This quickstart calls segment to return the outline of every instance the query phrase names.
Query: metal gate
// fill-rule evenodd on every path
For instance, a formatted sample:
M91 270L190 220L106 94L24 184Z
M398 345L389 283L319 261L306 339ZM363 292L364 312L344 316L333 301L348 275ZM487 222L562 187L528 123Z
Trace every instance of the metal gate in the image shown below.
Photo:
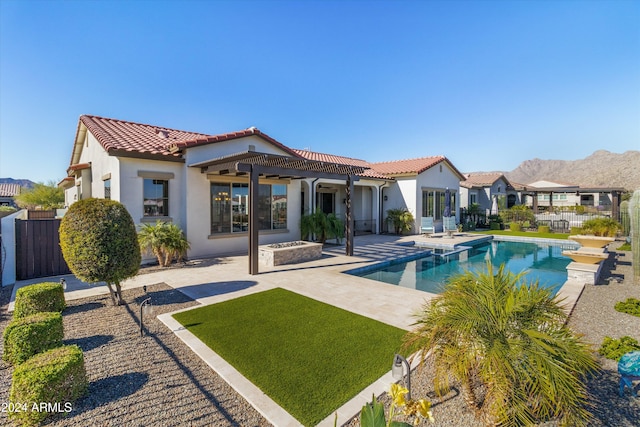
M63 257L59 244L59 233L60 219L42 219L40 220L15 220L16 234L16 279L21 280L67 274L71 273Z

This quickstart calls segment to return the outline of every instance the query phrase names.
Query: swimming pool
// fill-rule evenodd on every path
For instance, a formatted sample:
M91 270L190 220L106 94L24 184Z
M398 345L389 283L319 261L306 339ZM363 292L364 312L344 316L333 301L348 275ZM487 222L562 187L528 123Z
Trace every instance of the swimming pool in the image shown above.
M550 287L555 295L567 278L566 267L572 260L562 255L563 250L576 247L571 244L554 244L538 242L521 242L493 240L475 246L450 249L434 249L431 255L405 262L401 260L383 265L375 265L347 272L357 276L432 293L440 293L447 279L451 276L468 270L475 271L484 270L489 259L496 268L504 262L507 270L514 273L527 272L526 278L528 282L538 280L541 286Z

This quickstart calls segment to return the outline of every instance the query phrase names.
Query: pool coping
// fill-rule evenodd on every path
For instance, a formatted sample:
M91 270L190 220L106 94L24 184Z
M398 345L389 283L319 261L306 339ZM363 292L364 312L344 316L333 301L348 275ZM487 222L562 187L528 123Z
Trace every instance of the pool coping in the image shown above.
M371 264L364 266L342 271L342 273L357 276L361 273L389 266L398 263L411 261L433 255L430 249L451 249L451 253L455 253L478 244L493 241L528 242L558 246L562 249L576 249L581 246L575 241L559 239L516 236L489 235L480 237L469 241L450 244L443 244L439 243L411 241L400 243L398 245L407 246L416 246L425 250L414 254ZM585 287L585 283L567 278L554 296L562 303L561 305L567 316L570 316L577 302ZM391 284L393 287L398 285Z

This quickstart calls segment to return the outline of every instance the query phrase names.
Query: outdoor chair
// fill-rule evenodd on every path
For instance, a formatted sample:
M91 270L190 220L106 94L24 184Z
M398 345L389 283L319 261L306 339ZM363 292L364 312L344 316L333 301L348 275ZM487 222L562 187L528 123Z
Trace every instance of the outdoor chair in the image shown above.
M420 232L423 234L433 234L435 231L434 225L434 221L433 217L421 217L421 223Z
M457 230L456 219L455 217L443 217L443 230L445 233L458 231Z

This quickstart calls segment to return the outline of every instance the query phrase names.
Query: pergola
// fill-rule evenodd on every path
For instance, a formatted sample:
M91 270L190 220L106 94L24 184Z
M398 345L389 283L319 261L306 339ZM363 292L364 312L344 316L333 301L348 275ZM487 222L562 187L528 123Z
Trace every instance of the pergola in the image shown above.
M249 182L248 192L249 204L248 236L249 250L249 274L254 275L259 273L258 262L259 229L258 220L258 193L259 177L280 179L285 178L293 179L314 178L336 179L346 181L346 255L353 256L353 238L354 234L353 217L351 198L354 188L354 182L359 180L359 175L369 168L342 164L308 160L300 157L295 157L249 151L245 151L188 165L200 169L202 174L211 174L244 176L248 174Z
M558 187L538 188L526 187L522 194L532 196L533 205L532 207L535 213L537 212L538 206L538 194L549 194L549 204L551 208L553 205L553 194L556 193L608 193L611 195L612 205L612 217L618 219L619 213L620 195L626 190L623 188L612 188L590 187Z

